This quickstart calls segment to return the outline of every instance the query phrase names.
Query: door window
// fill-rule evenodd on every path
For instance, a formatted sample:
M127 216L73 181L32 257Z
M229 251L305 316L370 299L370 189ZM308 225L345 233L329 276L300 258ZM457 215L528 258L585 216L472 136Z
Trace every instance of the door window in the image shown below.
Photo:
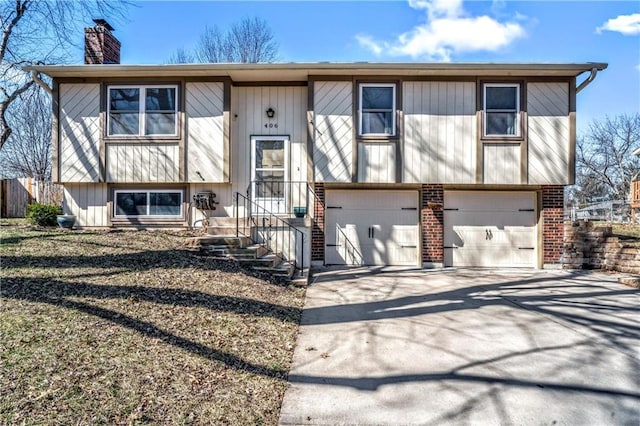
M251 142L252 146L252 177L251 190L252 200L256 205L257 210L263 209L267 212L279 214L287 212L286 199L287 195L288 157L288 138L282 137L264 136L266 137L253 137ZM257 211L253 213L266 213L263 211Z

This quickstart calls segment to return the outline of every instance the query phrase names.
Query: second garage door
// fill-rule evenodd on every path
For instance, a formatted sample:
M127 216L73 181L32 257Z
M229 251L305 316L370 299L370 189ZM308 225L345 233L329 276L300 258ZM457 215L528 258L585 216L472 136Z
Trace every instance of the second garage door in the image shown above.
M536 197L535 192L446 191L444 207L444 260L445 266L500 267L537 267L537 232Z
M334 190L326 192L326 205L325 263L341 265L389 265L414 266L418 264L419 246L418 195L417 191L380 191Z

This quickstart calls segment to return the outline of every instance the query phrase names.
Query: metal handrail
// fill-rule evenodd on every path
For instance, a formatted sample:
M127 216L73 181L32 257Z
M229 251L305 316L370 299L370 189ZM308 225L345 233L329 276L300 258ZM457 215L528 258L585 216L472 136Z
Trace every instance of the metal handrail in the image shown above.
M276 255L284 262L292 265L296 271L302 272L304 268L304 260L305 236L303 231L286 221L281 217L271 212L248 197L237 192L234 193L236 222L236 237L244 236L248 238L253 244L257 244L265 248L267 252ZM262 241L255 237L251 230L267 230L268 234L263 236ZM297 244L300 240L301 254L301 261L298 263L298 255ZM240 221L240 216L241 208L244 213L242 227ZM283 235L280 241L280 234L286 231L287 239ZM293 256L289 257L292 247L292 238L293 240Z
M301 215L309 214L312 204L311 195L316 196L307 181L281 181L259 180L254 180L248 183L245 196L274 214L287 215L296 214L296 212Z

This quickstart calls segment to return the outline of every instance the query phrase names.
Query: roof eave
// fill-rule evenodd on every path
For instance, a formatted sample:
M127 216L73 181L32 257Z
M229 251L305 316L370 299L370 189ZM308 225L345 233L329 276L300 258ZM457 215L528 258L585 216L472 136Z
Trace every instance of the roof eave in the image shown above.
M179 64L157 65L126 65L120 64L98 65L36 65L23 67L27 71L35 71L56 78L75 78L146 77L150 76L167 77L209 76L214 77L228 77L234 80L295 80L304 79L312 75L390 75L425 76L471 76L494 75L523 76L561 76L574 77L593 69L603 70L607 68L607 63L369 63L365 62L341 63L328 63L268 63L246 64Z

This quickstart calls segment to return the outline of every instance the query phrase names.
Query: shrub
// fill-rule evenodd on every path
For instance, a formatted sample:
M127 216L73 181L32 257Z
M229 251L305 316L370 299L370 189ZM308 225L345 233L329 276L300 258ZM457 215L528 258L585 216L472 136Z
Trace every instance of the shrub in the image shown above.
M42 226L57 226L57 215L64 213L59 206L35 203L27 205L26 219L32 224Z

